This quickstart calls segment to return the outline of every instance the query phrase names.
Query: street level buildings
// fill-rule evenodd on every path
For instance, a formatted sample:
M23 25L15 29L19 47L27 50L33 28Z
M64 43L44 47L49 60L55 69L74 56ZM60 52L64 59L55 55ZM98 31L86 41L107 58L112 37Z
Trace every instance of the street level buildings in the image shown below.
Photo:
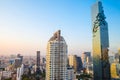
M75 80L75 76L74 69L70 67L67 68L68 80Z

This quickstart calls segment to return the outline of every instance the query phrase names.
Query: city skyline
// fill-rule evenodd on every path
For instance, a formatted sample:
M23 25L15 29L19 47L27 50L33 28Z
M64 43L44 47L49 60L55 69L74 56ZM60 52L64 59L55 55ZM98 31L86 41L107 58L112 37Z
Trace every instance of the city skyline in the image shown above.
M92 35L91 14L91 9L92 4L96 2L96 0L87 1L83 0L79 1L68 0L64 1L65 0L60 0L54 1L56 0L50 1L47 0L43 1L35 1L29 0L23 1L25 0L17 1L11 1L8 0L4 1L0 1L0 12L1 10L0 17L0 45L0 55L17 54L19 53L23 55L35 55L36 51L39 50L41 51L41 55L46 55L46 50L47 42L50 37L50 35L54 32L59 29L62 31L62 35L63 35L68 45L68 53L71 54L79 54L83 52L84 51L92 51ZM107 17L106 20L109 24L108 23L109 29L110 50L111 51L117 51L117 50L120 46L118 43L120 43L120 37L119 39L120 29L119 25L120 18L119 13L120 15L120 10L119 12L120 6L120 1L109 0L107 3L108 0L101 0L103 4L104 8L105 16Z

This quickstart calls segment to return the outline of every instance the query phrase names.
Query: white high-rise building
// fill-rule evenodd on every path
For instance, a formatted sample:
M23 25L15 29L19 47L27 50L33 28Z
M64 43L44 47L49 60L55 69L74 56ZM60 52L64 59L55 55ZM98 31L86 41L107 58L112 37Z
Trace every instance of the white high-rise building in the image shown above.
M21 67L17 68L17 80L23 80L21 79L24 72L24 65L22 63Z
M58 32L55 32L53 36L52 36L48 42L47 47L46 64L46 80L68 80L67 77L67 45L64 39L61 35L60 30L56 31Z

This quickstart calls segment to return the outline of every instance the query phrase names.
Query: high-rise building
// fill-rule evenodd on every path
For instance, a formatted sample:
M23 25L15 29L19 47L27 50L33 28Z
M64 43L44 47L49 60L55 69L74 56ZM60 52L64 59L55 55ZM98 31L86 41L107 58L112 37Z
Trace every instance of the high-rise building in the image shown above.
M40 72L41 74L40 67L40 51L37 51L37 55L36 62L36 80L40 80Z
M24 57L19 54L17 54L17 58L20 58L20 64L22 65L23 58Z
M116 63L120 63L120 50L119 48L117 53L114 53L115 59L114 59Z
M46 62L46 60L43 56L41 63L42 61L42 64L45 64Z
M120 49L119 47L118 52L120 55Z
M112 54L110 57L109 55L109 60L110 64L111 64L115 62L115 58Z
M81 72L81 71L83 68L82 64L83 66L82 62L81 57L77 56L77 71L78 73Z
M93 35L93 62L94 76L94 80L110 80L110 66L108 54L109 41L108 32L108 25L106 21L105 22L106 17L105 17L102 5L102 2L98 1L97 0L97 4L96 2L92 7L92 19Z
M111 68L111 80L119 80L120 78L120 64L118 63L112 63L111 66L110 70Z
M119 59L119 64L120 62L120 49L118 49Z
M40 67L40 51L37 51L37 59L36 57L37 62L35 63L37 63L37 67Z
M89 52L86 52L82 53L82 58L81 56L82 60L83 66L85 69L88 63L89 64L92 62L91 53Z
M47 47L46 64L46 80L67 80L67 45L64 39L61 35L61 31L59 29L58 31L54 33L54 34L50 39L48 42Z
M68 58L69 62L69 66L72 67L73 67L74 71L77 72L77 60L76 55L69 55Z
M2 65L2 61L0 59L0 67Z
M81 73L82 65L81 57L79 57L76 55L70 55L68 56L69 66L72 67L73 67L74 71L75 72L79 73L80 71Z
M22 63L21 67L18 67L17 70L17 78L16 76L17 80L21 80L22 78L22 76L24 72L24 65Z
M81 54L83 55L82 56L81 59L82 57L83 69L85 69L87 73L93 73L93 67L92 63L93 65L92 61L91 52L85 52Z
M114 61L117 63L119 63L119 53L117 52L118 53L114 53Z
M14 61L14 68L17 68L21 66L21 59L19 58L15 58Z

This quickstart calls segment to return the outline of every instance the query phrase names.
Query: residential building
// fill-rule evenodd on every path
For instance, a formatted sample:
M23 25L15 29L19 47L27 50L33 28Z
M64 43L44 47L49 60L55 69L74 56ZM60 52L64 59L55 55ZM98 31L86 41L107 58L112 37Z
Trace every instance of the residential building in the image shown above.
M48 42L47 47L46 63L46 80L68 80L67 77L67 45L64 39L61 35L61 31L59 29L58 31L54 33L54 34L50 39Z
M68 58L69 66L72 67L73 67L74 71L74 72L79 73L80 73L82 68L82 64L81 57L79 57L76 55L69 55Z
M71 67L69 67L67 68L68 80L75 80L75 76L74 69Z

